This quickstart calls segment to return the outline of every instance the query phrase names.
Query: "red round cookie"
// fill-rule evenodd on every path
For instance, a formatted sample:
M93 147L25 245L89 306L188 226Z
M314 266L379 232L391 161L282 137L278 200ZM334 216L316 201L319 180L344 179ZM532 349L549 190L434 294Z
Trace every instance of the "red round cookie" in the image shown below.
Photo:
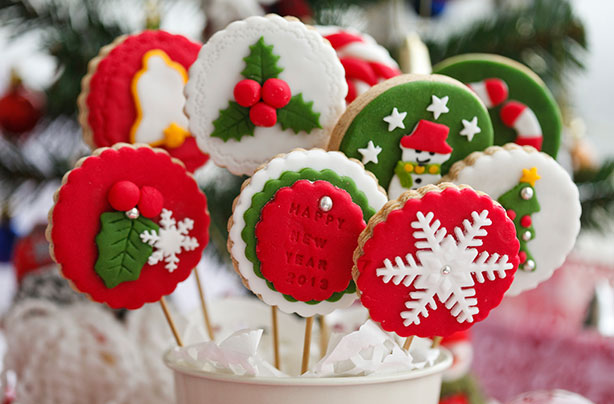
M178 283L186 279L201 259L202 252L208 241L208 228L210 220L207 210L206 199L195 181L181 164L172 160L163 150L144 147L135 148L127 145L122 147L105 149L100 153L87 158L77 167L68 173L56 196L56 203L50 215L50 239L55 260L60 265L63 275L70 280L78 290L89 295L93 300L106 303L113 308L137 309L145 303L154 302L173 291ZM145 263L137 280L123 282L111 288L107 287L95 269L99 253L96 239L101 230L101 214L109 212L117 212L109 203L107 196L111 187L119 181L130 181L140 188L152 187L159 191L163 198L164 209L170 211L179 228L186 218L193 221L187 233L193 244L176 255L179 259L174 270L168 270L169 263L163 259L155 264ZM163 230L163 217L159 215L150 219Z
M470 188L460 189L451 187L443 190L427 192L423 197L407 200L402 208L391 211L384 220L374 226L371 236L364 244L363 253L356 262L358 272L356 280L363 304L369 311L372 319L381 323L383 328L404 337L415 335L422 337L447 336L470 327L474 323L483 320L501 301L506 290L511 286L519 261L518 254L519 244L515 236L515 227L503 208L486 195L479 195Z
M120 142L130 143L130 131L137 118L137 108L134 101L131 87L134 76L143 66L143 56L150 50L159 49L165 52L171 60L182 65L187 71L196 59L201 46L180 35L175 35L162 31L145 31L139 34L128 36L99 61L89 82L89 89L85 102L87 113L87 122L92 134L92 141L96 147L109 147ZM193 171L204 164L208 160L208 156L200 151L193 136L188 136L180 147L166 149L172 156L181 160L189 171Z
M317 181L299 180L289 187L280 188L272 199L263 208L255 230L257 242L256 250L262 275L275 286L276 290L300 301L322 301L331 297L334 293L344 291L351 281L352 256L357 244L358 236L366 226L361 208L353 202L349 193L325 181Z

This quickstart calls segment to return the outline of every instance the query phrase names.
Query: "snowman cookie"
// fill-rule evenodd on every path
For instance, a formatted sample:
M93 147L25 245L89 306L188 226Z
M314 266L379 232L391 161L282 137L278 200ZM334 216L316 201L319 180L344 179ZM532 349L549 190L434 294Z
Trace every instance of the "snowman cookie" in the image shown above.
M577 187L564 169L550 156L529 146L522 147L514 144L510 144L503 147L494 146L482 152L476 152L463 161L456 163L443 180L459 184L467 184L489 195L503 206L516 226L516 234L520 244L520 265L515 280L508 293L512 296L533 288L550 277L556 269L560 267L573 247L580 228L581 209Z
M387 189L390 199L398 197L402 192L438 182L453 163L475 151L484 149L492 144L492 126L485 106L467 87L450 78L434 75L402 75L378 84L357 98L341 117L334 129L328 149L341 151L350 157L360 159L368 170L375 174L382 186Z
M190 129L198 138L199 146L211 156L215 163L238 175L244 174L251 175L257 167L279 153L286 153L297 147L326 147L332 126L344 109L347 90L343 67L330 44L315 31L295 19L269 15L265 17L251 17L231 24L211 37L202 49L197 60L192 67L186 91L187 98L186 109L190 122Z
M162 149L117 143L113 148L100 148L79 162L76 167L65 175L62 185L55 195L55 204L49 214L48 238L51 244L50 251L65 277L80 291L89 295L92 300L104 303L113 308L137 309L145 303L154 302L173 291L178 283L186 279L197 264L208 241L209 217L204 194L179 160L173 159Z
M370 35L348 28L342 28L334 26L317 26L315 27L334 48L345 70L346 81L348 85L348 93L345 99L349 105L356 97L378 83L401 74L398 64L390 55L387 49L377 43Z
M432 68L435 73L449 76L463 82L479 96L488 108L494 129L494 145L502 145L513 142L518 144L531 146L556 158L560 142L562 124L560 112L555 100L543 81L527 67L513 60L498 55L482 54L467 54L447 59Z
M358 247L354 255L354 277L362 303L368 309L372 319L380 323L384 329L404 337L415 335L422 337L447 336L466 329L487 316L491 309L497 306L512 283L518 264L518 242L515 238L515 226L502 207L485 194L479 193L468 187L445 183L437 186L431 185L403 193L399 199L390 201L369 222L359 239Z
M350 160L340 152L327 152L320 149L298 150L276 157L257 170L244 184L241 192L235 201L229 224L228 248L235 266L245 285L269 305L279 307L282 311L308 317L327 314L338 308L348 307L356 299L355 288L351 273L353 264L352 257L359 235L372 215L383 206L387 199L384 191L378 186L377 181L358 161Z

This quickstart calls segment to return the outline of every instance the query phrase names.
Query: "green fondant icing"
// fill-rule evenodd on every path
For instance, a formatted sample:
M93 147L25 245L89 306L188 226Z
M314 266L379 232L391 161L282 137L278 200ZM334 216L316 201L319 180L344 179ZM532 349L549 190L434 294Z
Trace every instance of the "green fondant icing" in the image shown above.
M261 86L267 79L276 78L284 70L276 64L280 58L280 56L274 54L273 45L267 45L265 42L263 37L260 37L258 41L253 45L250 46L250 54L242 60L245 60L246 67L241 73L243 77L257 81Z
M474 151L481 151L493 144L493 130L488 112L474 94L468 89L448 83L435 81L414 81L395 86L376 97L358 113L347 130L338 149L345 153L348 157L362 159L362 155L358 152L358 148L364 148L370 140L382 148L377 164L370 162L364 166L378 178L381 187L387 188L394 173L396 165L401 159L400 141L403 136L411 133L418 122L423 119L446 125L450 129L446 141L453 149L451 156L441 167L442 176L446 174L454 162L461 160ZM404 121L405 129L397 128L389 133L388 124L382 119L390 114L395 106L401 112L408 112ZM440 115L438 119L434 119L434 114L426 109L432 102L432 94L440 98L449 96L447 105L449 112ZM459 133L463 128L462 119L471 120L474 116L478 118L478 122L481 132L476 134L471 141Z
M245 226L241 234L242 238L246 244L245 253L246 258L253 264L254 273L259 277L265 280L271 290L276 291L272 283L265 279L260 270L260 263L257 257L255 229L260 218L260 214L265 205L271 200L280 188L292 186L296 181L305 180L313 181L324 180L339 188L343 189L349 193L353 201L361 208L366 223L376 212L369 204L366 195L358 189L352 178L338 175L332 170L328 169L319 171L309 168L305 168L297 172L287 170L277 179L270 179L264 185L263 190L253 195L251 206L244 214ZM356 292L355 284L352 280L344 292L335 293L326 301L333 302L338 301L344 294ZM298 301L291 296L282 295L289 301ZM316 304L320 301L310 301L306 304Z
M142 242L139 235L145 231L158 231L159 227L152 221L142 216L135 219L129 219L124 212L107 212L100 215L101 229L96 238L99 255L95 264L95 271L101 278L108 289L112 288L124 282L138 280L142 269L152 252L152 247L148 244Z
M560 143L562 124L560 111L551 93L543 84L521 68L494 59L494 55L484 55L483 58L468 59L457 58L442 62L434 67L434 72L452 77L464 83L479 82L488 78L499 78L507 83L509 91L508 100L514 100L522 102L532 109L539 121L543 134L542 151L556 158ZM517 134L515 130L504 125L500 118L500 110L504 103L489 110L494 130L494 144L501 145L512 142L516 139Z

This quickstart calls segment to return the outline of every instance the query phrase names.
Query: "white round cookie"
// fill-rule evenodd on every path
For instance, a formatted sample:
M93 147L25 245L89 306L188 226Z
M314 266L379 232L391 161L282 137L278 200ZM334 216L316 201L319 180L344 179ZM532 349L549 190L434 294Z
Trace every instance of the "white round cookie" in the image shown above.
M244 214L252 206L252 197L263 189L268 180L279 178L284 172L291 171L297 172L305 168L309 168L319 171L326 169L332 169L337 175L352 178L358 190L362 191L366 197L370 206L377 212L388 201L387 197L374 176L364 169L363 165L356 160L349 159L341 152L327 152L321 149L303 150L299 149L271 160L254 174L235 201L229 232L229 249L236 268L248 287L268 305L275 306L287 313L296 313L304 317L328 314L335 310L349 307L357 298L356 294L344 294L342 298L335 302L323 301L316 304L310 304L300 301L289 301L279 292L270 289L266 281L255 274L252 262L245 256L246 244L242 237L242 232L245 226Z
M526 244L537 264L536 271L530 272L519 269L516 273L514 281L507 294L513 296L535 287L542 282L550 278L556 269L560 267L573 247L580 229L580 220L581 210L578 189L566 171L552 157L529 146L525 147L509 144L503 147L493 146L482 152L477 152L454 164L449 173L442 181L448 181L458 184L466 184L486 193L495 200L518 184L524 169L537 168L537 172L541 178L536 182L534 188L541 210L531 215L532 223L535 229L535 237Z
M277 154L286 153L298 147L309 148L326 146L333 126L345 108L345 97L347 90L343 68L330 44L316 31L293 19L288 19L275 15L268 15L264 17L256 16L232 23L225 29L214 34L202 48L197 59L191 67L185 91L187 99L185 110L189 118L190 131L196 136L199 147L208 153L216 164L223 166L233 173L251 175L256 168ZM236 84L244 78L241 74L245 67L244 58L250 54L250 47L262 37L267 45L273 45L274 53L280 57L277 63L284 70L277 76L288 84L293 95L301 93L305 102L313 102L313 111L319 114L320 128L314 129L309 133L302 131L297 134L289 129L283 130L279 122L271 127L255 127L254 136L244 136L238 141L234 139L226 140L211 136L214 130L214 122L233 99L233 91Z

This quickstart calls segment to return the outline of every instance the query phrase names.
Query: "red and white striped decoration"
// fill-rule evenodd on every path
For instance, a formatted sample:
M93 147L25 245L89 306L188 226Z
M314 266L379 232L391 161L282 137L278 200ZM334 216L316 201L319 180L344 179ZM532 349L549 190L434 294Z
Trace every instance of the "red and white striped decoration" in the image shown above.
M490 78L485 80L467 84L468 87L484 102L485 106L489 109L499 105L508 98L508 86L503 80L495 78Z
M541 150L543 139L543 135L541 126L534 112L526 105L517 101L509 101L500 109L500 116L503 123L507 126L515 129L517 133L516 143L520 145L527 145L535 147L537 150Z

